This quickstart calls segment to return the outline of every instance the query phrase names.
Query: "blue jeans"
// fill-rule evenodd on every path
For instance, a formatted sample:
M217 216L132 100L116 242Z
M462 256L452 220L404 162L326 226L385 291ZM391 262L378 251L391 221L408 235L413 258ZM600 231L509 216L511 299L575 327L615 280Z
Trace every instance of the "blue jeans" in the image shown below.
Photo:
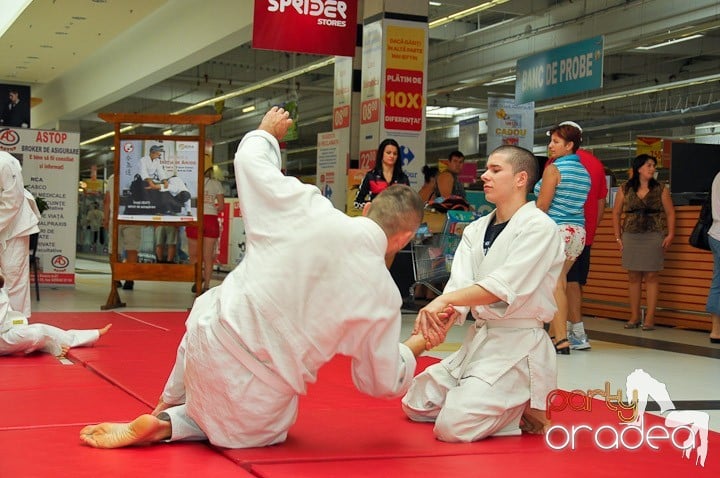
M708 236L709 243L713 256L714 262L713 275L706 306L706 311L712 314L720 315L720 242L712 237Z

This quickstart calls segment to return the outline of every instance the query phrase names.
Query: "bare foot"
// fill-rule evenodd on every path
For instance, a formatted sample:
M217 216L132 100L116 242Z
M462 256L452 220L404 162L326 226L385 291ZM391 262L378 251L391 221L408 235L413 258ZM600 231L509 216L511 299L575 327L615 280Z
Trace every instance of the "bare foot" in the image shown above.
M117 448L135 445L145 445L166 439L171 438L171 425L169 421L165 421L145 413L129 423L103 423L96 425L90 425L83 428L80 433L80 440L87 445L97 448Z
M551 424L550 420L547 418L545 410L532 409L529 404L528 404L521 418L520 427L522 431L532 434L543 434L550 428Z
M70 347L66 345L62 345L61 344L59 353L56 355L58 358L62 358L66 357L67 354L70 348Z
M111 328L112 324L107 324L106 326L100 329L98 329L99 335L101 336L107 333L110 328Z

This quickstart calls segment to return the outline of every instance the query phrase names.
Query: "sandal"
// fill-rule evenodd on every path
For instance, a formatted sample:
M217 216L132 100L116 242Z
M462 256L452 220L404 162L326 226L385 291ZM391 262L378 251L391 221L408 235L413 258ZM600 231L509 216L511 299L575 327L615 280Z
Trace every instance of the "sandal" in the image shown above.
M655 330L655 326L653 325L644 325L640 328L644 331L650 331Z
M625 329L633 329L638 328L640 327L640 323L639 321L637 322L627 322L624 326Z
M570 353L570 346L569 342L567 338L565 338L560 340L556 343L554 343L555 349L557 354L564 355L569 355ZM557 347L562 344L567 344L567 346L563 347Z

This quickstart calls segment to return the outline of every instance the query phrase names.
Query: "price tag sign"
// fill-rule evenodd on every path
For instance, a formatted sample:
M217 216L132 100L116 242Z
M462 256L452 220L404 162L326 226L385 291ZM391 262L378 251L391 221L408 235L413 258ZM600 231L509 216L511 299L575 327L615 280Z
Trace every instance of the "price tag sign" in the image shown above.
M423 71L386 69L386 84L384 127L387 129L413 131L418 131L422 130L423 104Z

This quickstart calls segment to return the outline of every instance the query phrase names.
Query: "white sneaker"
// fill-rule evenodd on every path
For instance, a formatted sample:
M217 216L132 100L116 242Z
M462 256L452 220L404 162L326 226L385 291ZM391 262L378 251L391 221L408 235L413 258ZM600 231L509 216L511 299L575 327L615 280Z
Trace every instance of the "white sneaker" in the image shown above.
M575 335L571 330L568 334L568 339L570 343L571 350L587 350L592 349L588 339L586 334L583 334L580 336Z

